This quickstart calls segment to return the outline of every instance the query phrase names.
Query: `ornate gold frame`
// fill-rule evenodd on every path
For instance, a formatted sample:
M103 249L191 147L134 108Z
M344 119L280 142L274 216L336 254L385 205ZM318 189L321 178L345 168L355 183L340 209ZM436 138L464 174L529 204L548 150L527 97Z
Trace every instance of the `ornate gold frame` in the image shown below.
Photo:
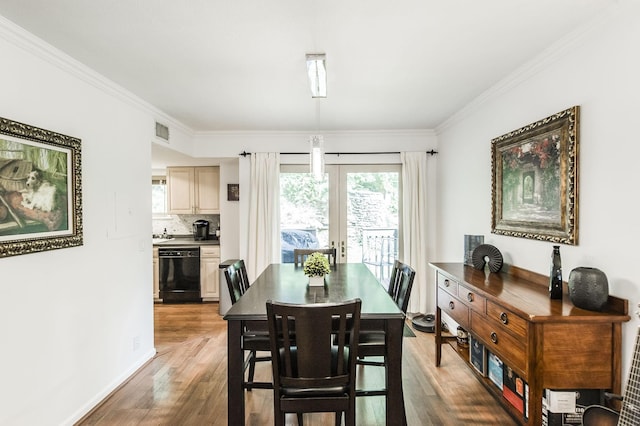
M570 108L496 138L492 139L492 233L572 245L578 244L578 162L579 140L579 105Z
M24 151L29 150L33 153L41 151L45 154L49 151L59 153L59 157L65 159L65 165L59 168L66 171L63 177L66 186L62 192L64 196L64 203L60 203L59 209L63 211L64 217L59 228L34 231L26 230L29 222L37 224L37 220L31 218L24 220L20 216L20 211L16 212L3 196L8 194L9 190L0 184L0 207L11 214L0 221L6 225L0 235L0 257L5 257L83 245L82 204L81 163L81 140L76 138L57 133L0 117L0 137L3 143L15 146L24 146ZM11 160L17 157L0 157L5 165ZM14 195L25 191L12 188Z

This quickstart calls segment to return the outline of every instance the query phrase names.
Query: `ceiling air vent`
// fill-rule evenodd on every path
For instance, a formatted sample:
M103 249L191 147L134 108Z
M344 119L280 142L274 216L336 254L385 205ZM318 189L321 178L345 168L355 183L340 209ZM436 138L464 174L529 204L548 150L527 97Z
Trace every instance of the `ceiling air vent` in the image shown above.
M169 128L166 126L158 122L155 122L156 126L155 133L157 137L163 140L168 142L169 140Z

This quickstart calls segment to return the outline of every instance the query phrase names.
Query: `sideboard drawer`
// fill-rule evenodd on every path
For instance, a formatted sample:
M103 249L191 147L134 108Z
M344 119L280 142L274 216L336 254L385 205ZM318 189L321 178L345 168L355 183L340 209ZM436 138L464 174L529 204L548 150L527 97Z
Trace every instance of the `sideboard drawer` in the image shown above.
M487 302L485 297L469 289L460 283L458 286L458 297L474 310L480 313L484 314L486 310L486 304Z
M515 338L510 334L499 328L494 326L493 322L487 322L485 317L477 313L472 311L471 316L471 328L474 334L485 343L487 349L499 356L503 362L512 367L520 369L527 377L526 346L526 342Z
M492 320L498 323L498 326L509 331L519 338L526 340L528 334L527 330L528 322L524 319L518 316L507 309L491 301L487 301L487 316Z
M456 297L458 290L458 283L454 280L453 280L446 276L439 273L437 277L438 286L450 294Z
M469 328L469 307L464 304L463 302L447 293L446 291L439 287L438 292L438 306L441 310L441 311L449 316L461 326L468 330Z

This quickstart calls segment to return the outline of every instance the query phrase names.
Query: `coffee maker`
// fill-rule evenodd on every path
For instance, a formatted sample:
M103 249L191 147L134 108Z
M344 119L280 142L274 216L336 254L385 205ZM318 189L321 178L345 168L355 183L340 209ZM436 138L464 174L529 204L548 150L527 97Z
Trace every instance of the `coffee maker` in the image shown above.
M195 221L192 226L194 239L196 241L209 239L209 221L200 219Z

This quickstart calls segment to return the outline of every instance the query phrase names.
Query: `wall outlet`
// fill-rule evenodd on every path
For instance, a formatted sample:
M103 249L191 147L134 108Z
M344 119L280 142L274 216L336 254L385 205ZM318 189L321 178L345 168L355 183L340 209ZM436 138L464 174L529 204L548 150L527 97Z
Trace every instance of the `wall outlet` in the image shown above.
M139 350L140 346L140 336L135 336L133 339L133 350L134 352L138 350Z

